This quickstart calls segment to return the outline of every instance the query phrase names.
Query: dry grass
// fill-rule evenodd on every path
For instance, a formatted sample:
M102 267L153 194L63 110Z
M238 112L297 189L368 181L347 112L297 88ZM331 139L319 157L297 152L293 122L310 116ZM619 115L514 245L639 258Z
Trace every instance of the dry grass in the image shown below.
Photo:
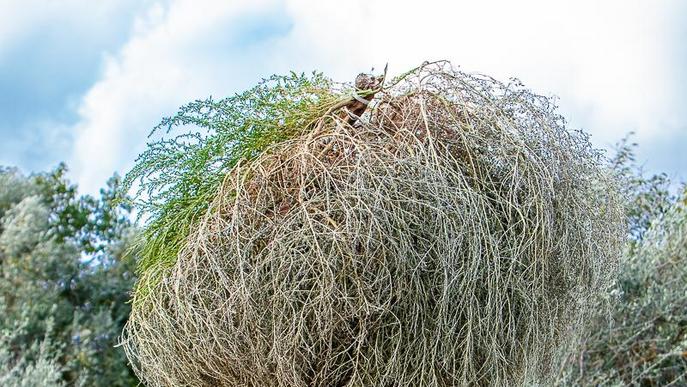
M583 133L568 131L549 99L535 95L516 83L505 85L491 79L455 71L446 61L422 66L378 94L372 106L354 128L334 112L324 116L303 134L274 145L253 160L238 163L225 178L206 214L193 228L172 267L135 302L123 342L141 380L152 386L390 386L509 385L550 380L564 349L576 343L578 328L589 314L591 301L606 290L614 271L623 233L620 208L612 181L602 169L602 160Z

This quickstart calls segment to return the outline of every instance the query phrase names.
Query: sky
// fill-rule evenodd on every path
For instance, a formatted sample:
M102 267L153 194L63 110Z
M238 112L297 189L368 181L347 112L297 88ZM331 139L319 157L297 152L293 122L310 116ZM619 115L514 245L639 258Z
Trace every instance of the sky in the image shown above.
M572 127L590 132L594 146L608 150L631 131L638 145L638 160L649 173L665 172L675 180L687 180L687 2L678 0L472 1L397 1L354 0L342 1L254 0L248 1L152 0L0 0L0 165L18 166L25 172L47 170L64 160L83 193L95 193L114 172L125 173L146 145L148 132L164 117L174 114L181 105L196 99L227 97L250 87L272 74L318 70L339 81L350 81L359 73L380 70L388 63L391 75L401 73L427 60L447 59L464 71L484 73L505 81L514 76L539 94L558 96L561 111Z

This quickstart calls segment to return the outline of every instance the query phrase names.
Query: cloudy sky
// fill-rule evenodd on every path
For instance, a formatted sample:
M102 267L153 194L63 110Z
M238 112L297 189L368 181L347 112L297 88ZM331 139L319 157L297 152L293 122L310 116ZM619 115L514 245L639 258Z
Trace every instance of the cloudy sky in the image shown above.
M666 171L672 178L687 179L687 1L580 0L568 1L377 1L373 0L317 1L82 0L0 0L0 165L16 165L27 172L47 169L65 160L83 192L95 192L114 171L125 172L145 145L148 132L161 118L174 113L185 102L210 96L221 97L237 93L273 73L320 70L337 80L352 80L357 73L389 63L390 73L400 73L426 60L448 59L466 71L482 72L504 80L514 76L539 93L559 96L561 109L572 125L590 132L597 147L608 148L630 131L636 132L634 139L640 144L639 158L649 172Z

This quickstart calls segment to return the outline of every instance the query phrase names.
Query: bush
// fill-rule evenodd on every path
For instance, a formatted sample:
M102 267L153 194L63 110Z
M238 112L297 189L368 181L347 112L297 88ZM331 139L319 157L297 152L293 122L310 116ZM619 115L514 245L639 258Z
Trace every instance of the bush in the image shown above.
M114 347L129 312L128 297L134 280L130 255L133 229L126 215L126 209L112 205L118 179L113 179L109 188L102 191L101 197L77 196L75 187L64 178L65 167L61 165L52 172L25 176L14 169L0 167L0 334L0 385L16 386L93 385L126 386L136 385L138 381L126 362L123 349Z
M366 90L363 95L378 94L364 118L351 117L335 109L357 100L321 77L275 77L240 96L221 101L190 104L166 124L199 124L208 134L189 134L152 144L126 180L140 179L151 220L145 232L143 261L125 334L127 352L142 380L151 385L279 385L284 386L517 384L549 381L563 352L574 342L594 300L610 286L623 232L620 203L613 180L584 133L567 130L550 99L533 94L516 82L505 85L485 76L468 75L440 62L421 66L379 90Z

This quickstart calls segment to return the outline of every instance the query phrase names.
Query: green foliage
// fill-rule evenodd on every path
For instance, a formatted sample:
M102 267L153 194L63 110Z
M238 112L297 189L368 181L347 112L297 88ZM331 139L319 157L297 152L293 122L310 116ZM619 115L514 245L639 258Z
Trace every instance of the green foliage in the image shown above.
M163 131L166 135L179 128L183 133L168 139L163 138L149 144L148 149L140 155L134 168L124 178L123 193L139 183L135 204L140 213L150 217L143 235L139 273L145 273L138 286L137 296L144 295L146 287L154 283L161 273L175 262L177 254L194 222L205 212L227 172L239 161L252 158L264 151L271 145L304 131L331 106L337 102L338 94L333 93L333 83L318 72L309 76L293 73L288 76L272 76L244 93L217 101L210 99L196 101L185 106L173 117L165 118L150 135Z
M35 185L27 179L22 176L16 168L9 168L0 166L0 218L4 217L4 214L15 204L19 202L24 198L30 196L35 193L36 189ZM2 229L0 224L0 226L0 232Z
M98 198L77 195L76 187L65 178L66 168L62 164L50 172L23 177L16 169L0 168L0 181L7 184L0 186L0 333L0 385L21 386L50 385L101 385L124 386L135 385L137 380L127 365L123 352L114 346L131 309L127 301L134 281L133 261L130 257L134 229L127 215L129 208L115 205L114 200L119 188L119 178L113 177Z
M120 202L118 197L121 183L121 179L116 175L109 179L105 188L100 190L100 198L96 199L90 196L77 196L77 186L69 182L66 176L67 168L65 164L61 163L51 172L33 176L34 185L41 200L49 211L50 234L60 242L69 239L74 242L87 254L94 254L102 252L108 244L116 240L123 231L122 227L130 227L127 215L132 208L127 202Z
M7 211L5 218L4 216L2 226L3 232L0 236L0 246L7 255L11 257L19 256L25 253L32 251L44 237L48 230L48 224L49 210L42 205L38 196L28 196Z
M77 197L77 187L67 181L65 175L67 171L65 164L59 164L54 170L48 173L34 176L34 183L38 190L39 197L41 198L42 202L49 211L50 233L56 238L58 242L63 242L66 238L71 238L80 242L80 239L84 238L84 230L89 220L88 218L89 212L87 207L91 204L92 198L84 198L80 201Z
M623 257L621 270L615 292L616 296L610 320L600 319L596 322L582 352L574 363L573 377L576 384L591 385L663 385L687 383L687 293L687 194L686 190L681 201L676 202L662 218L653 222L640 242Z
M626 211L631 248L642 240L652 221L662 217L675 201L675 197L670 193L670 182L667 175L663 173L646 177L636 161L635 154L636 143L630 143L632 132L617 144L616 153L611 162L611 167L619 176L623 182L622 188L627 199Z
M0 385L7 387L32 387L36 386L49 387L60 387L66 385L62 379L62 370L59 364L58 359L60 355L59 351L52 348L51 344L47 339L39 345L33 345L31 350L36 356L35 360L31 360L25 355L15 360L5 341L0 341Z
M622 176L627 199L626 214L629 225L628 246L621 260L610 313L592 322L590 334L585 341L581 353L577 354L567 366L561 383L580 385L674 385L687 383L687 273L687 185L679 198L671 194L669 180L663 174L646 177L634 161L633 146L625 139L618 148L618 153L613 162L613 167Z

